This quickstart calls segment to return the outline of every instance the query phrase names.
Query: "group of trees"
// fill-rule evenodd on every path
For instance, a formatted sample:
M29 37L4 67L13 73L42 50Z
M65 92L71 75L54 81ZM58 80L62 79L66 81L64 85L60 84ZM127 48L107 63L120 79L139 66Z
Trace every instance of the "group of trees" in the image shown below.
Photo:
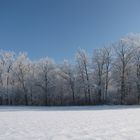
M83 49L79 49L76 54L76 59L75 63L71 63L66 60L61 64L56 64L52 59L48 58L44 58L37 61L31 61L24 52L17 55L13 52L1 51L0 54L0 104L3 105L82 105L105 104L140 104L140 36L136 34L132 34L123 38L117 42L102 48L94 49L91 57Z

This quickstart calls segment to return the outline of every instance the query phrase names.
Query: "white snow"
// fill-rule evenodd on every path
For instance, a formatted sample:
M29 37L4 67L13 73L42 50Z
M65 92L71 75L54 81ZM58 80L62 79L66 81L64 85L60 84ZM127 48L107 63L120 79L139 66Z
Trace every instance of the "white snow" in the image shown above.
M73 107L6 107L0 106L0 140L140 140L140 106L101 106Z

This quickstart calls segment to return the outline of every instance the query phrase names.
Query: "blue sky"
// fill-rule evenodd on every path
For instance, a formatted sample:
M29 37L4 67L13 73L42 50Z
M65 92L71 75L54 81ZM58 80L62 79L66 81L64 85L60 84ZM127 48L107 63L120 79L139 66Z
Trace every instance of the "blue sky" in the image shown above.
M102 47L103 45L111 43L117 40L123 36L129 33L133 32L140 33L140 0L0 0L0 49L9 50L17 52L23 51L28 53L29 57L32 59L37 59L43 57L48 56L55 59L56 61L60 62L64 59L72 60L76 52L77 48L82 48L86 49L90 53L92 53L94 48Z

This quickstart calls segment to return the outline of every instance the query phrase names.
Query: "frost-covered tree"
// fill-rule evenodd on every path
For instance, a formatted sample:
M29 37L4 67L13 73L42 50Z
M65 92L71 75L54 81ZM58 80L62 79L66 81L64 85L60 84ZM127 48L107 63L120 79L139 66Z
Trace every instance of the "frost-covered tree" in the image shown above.
M18 55L13 65L13 72L15 77L15 81L17 86L18 91L22 93L22 94L24 94L19 97L23 97L23 101L20 102L22 102L26 105L28 105L28 93L27 82L29 75L30 69L29 65L30 67L30 61L25 53L20 53L19 56Z
M66 59L61 67L60 76L61 74L61 76L64 80L67 85L68 89L72 90L71 91L72 99L73 104L75 104L75 83L76 79L74 67L73 67Z
M19 53L18 55L13 52L7 51L0 51L0 104L5 105L5 104L10 105L71 105L78 105L85 104L83 105L96 104L106 104L110 103L115 104L133 104L140 103L140 35L136 34L131 34L108 46L102 48L94 49L92 58L91 59L84 49L79 49L76 54L76 62L72 62L72 64L65 60L63 63L57 64L51 59L46 57L36 61L31 61L25 53Z
M84 90L85 98L86 103L90 104L91 102L91 94L90 79L89 75L90 73L90 64L88 56L86 52L84 51L86 50L80 49L79 49L76 55L77 61L77 66L78 74L80 78L81 85Z
M140 49L139 46L136 50L135 55L134 59L135 57L134 61L135 59L135 64L134 62L135 66L136 71L135 69L136 79L136 83L138 95L138 103L140 103Z
M45 59L40 59L37 64L37 74L38 76L36 80L37 82L36 81L36 86L40 87L44 93L45 106L46 105L50 104L49 103L50 97L51 96L50 93L50 89L53 88L53 76L55 71L54 70L55 67L54 62L52 59L48 58L43 58Z
M110 74L111 60L111 48L103 47L105 48L102 48L94 50L93 59L92 63L94 71L94 76L93 76L95 81L98 97L99 102L102 103L100 102L105 102L107 98L108 90L109 82L110 78Z
M114 80L119 80L117 81L120 87L119 89L121 98L121 104L124 104L125 102L125 97L127 93L127 84L130 72L131 72L131 64L133 57L133 50L132 46L129 45L126 41L122 39L123 40L121 40L117 43L116 43L114 48L115 54L116 56L115 61L113 65L114 65L114 72L118 73L117 78Z
M1 51L0 54L0 62L1 66L0 70L1 76L0 75L1 79L1 86L2 84L4 91L3 89L3 93L4 93L6 97L6 102L7 100L8 104L11 104L12 102L12 88L13 84L11 83L13 83L12 70L13 64L15 60L15 54L14 52L6 51L8 52L4 51Z

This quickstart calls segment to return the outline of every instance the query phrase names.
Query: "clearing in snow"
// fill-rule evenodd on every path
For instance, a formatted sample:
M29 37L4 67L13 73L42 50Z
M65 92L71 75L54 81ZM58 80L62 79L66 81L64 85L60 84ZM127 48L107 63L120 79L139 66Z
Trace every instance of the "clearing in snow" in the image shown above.
M0 140L140 140L140 106L101 106L69 107L6 107L0 106Z

